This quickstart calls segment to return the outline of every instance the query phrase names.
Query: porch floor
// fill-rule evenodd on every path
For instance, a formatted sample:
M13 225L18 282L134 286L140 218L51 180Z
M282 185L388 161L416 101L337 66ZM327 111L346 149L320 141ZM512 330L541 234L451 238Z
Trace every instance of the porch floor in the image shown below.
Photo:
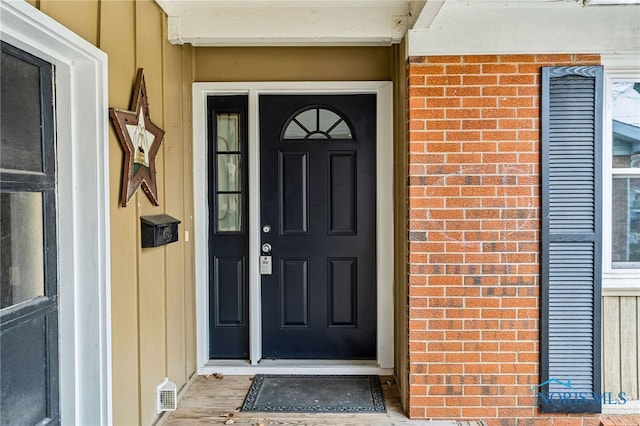
M480 422L469 422L409 420L401 408L398 389L393 378L389 376L382 376L381 381L387 409L387 413L330 414L324 413L274 413L240 412L239 409L251 384L252 375L223 376L219 378L213 375L197 377L180 400L177 409L164 419L163 425L200 424L225 424L232 414L233 425L249 425L253 426L282 425L407 425L451 426L481 426Z

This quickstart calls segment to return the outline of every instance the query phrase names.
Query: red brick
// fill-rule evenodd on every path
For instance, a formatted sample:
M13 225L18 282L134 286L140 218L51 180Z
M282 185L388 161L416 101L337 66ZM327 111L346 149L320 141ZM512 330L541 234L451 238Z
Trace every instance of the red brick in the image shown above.
M551 420L553 425L554 426L583 426L583 419L581 418L556 418L552 419L541 419L547 421Z
M457 63L461 63L464 57L460 56L431 56L427 58L427 62L430 63L450 63L452 64Z
M467 406L480 406L481 398L476 396L466 396L462 397L452 396L446 396L445 399L445 404L448 406L462 407Z
M539 380L539 265L540 235L539 202L540 146L539 135L540 67L544 65L569 65L579 58L587 64L600 62L598 55L484 55L411 58L409 68L409 128L409 228L412 232L409 247L409 337L413 350L409 355L409 379L412 384L410 402L412 416L454 419L480 416L491 425L541 424L568 419L588 422L599 417L579 416L542 416L537 414L529 391ZM440 399L425 399L431 385L433 394L441 393Z
M467 108L463 109L446 109L446 119L472 118L481 118L481 110L472 108Z
M462 79L462 83L466 86L476 86L497 85L498 83L498 75L479 75L473 76L469 75L465 75Z
M457 108L461 106L463 98L453 97L445 97L441 98L426 98L426 108Z
M489 417L497 417L497 407L462 407L462 417L467 418L474 418L481 419Z
M498 80L500 85L532 85L536 83L536 76L532 74L533 75L525 74L515 74L511 75L500 75Z
M487 64L482 64L482 73L487 74L512 74L517 72L518 70L517 64L509 63L511 64L505 63L496 64L494 63Z
M462 120L462 129L466 130L473 129L497 129L497 120Z
M498 99L498 105L500 108L507 107L523 107L528 108L536 106L536 99L532 97L524 97L521 96L517 97L503 97ZM529 126L531 128L531 120Z
M427 76L426 84L429 86L453 86L453 85L457 86L461 85L462 81L462 77L454 75L443 75L441 76Z
M536 60L536 56L534 55L530 55L522 54L520 55L501 55L500 57L500 61L503 62L512 62L516 63L525 62L535 62Z
M409 129L412 130L425 130L426 128L426 124L424 120L411 120L409 124Z
M496 165L492 164L465 164L460 166L460 173L469 174L484 175L488 175L497 173Z
M414 108L424 108L425 106L425 102L423 98L420 98L410 97L409 102L409 107L410 109L409 114L411 114Z
M463 58L463 62L468 63L492 63L499 62L501 58L497 55L474 55L472 56L464 56Z
M580 63L590 63L595 64L597 65L601 63L601 58L599 54L576 54L574 60L575 62ZM640 420L638 423L640 424Z
M457 287L448 287L444 290L447 297L452 297L473 298L480 297L480 289L476 287L461 286ZM456 274L476 273L474 272L467 272L471 269L477 268L477 265L463 265L461 270L456 270L460 265L453 266L451 265L447 265L447 274L451 275Z
M419 65L414 65L410 66L409 71L409 76L416 75L425 75L429 74L432 75L436 75L443 74L445 69L443 65L430 65L423 64Z
M518 156L514 153L499 153L495 154L491 153L485 153L482 158L484 162L495 163L499 163L503 164L512 162L514 163L518 161Z
M427 173L434 175L436 179L442 179L442 176L438 175L448 175L457 174L461 173L461 165L451 165L449 164L445 165L439 164L437 165L431 165L427 166ZM442 184L443 181L433 183L436 184Z
M518 73L525 74L536 74L541 72L541 68L546 64L536 63L520 63L522 64L518 64Z
M446 87L446 96L481 96L481 88L473 86L457 86L455 87Z
M482 139L485 141L515 141L517 138L517 132L512 130L498 130L494 131L484 130L482 133Z
M463 131L455 131L447 130L445 139L448 141L481 141L481 131L471 131L467 130Z
M498 152L526 152L533 151L535 147L533 143L524 141L526 142L498 142Z
M514 108L506 108L502 107L500 108L483 108L481 114L482 118L514 118L518 116L518 109Z
M424 123L426 119L433 119L444 118L445 110L441 109L430 108L428 109L415 109L411 112L410 117L411 121L416 120Z
M426 141L440 141L444 140L444 132L432 131L416 131L412 130L409 134L409 140L413 142ZM411 160L417 160L415 159L410 159L410 161L415 162Z
M482 161L482 156L478 154L464 153L457 154L457 153L447 154L447 163L478 163Z
M408 79L409 86L416 86L420 87L425 85L425 77L423 76L417 75L413 75Z
M444 71L448 74L471 74L476 75L481 73L482 66L478 65L463 64L461 65L447 65Z
M429 407L425 410L426 414L424 418L442 418L446 419L455 418L460 418L462 410L458 407L440 407Z
M536 62L547 62L551 63L555 62L564 63L570 63L573 59L572 55L568 54L545 54L541 55L536 55Z
M499 104L497 98L491 97L467 97L462 99L462 107L466 108L471 107L495 107Z
M540 114L540 110L537 108L518 108L517 111L517 117L520 118L539 118Z
M461 120L428 120L427 123L427 130L457 130L461 129Z
M461 196L466 197L479 197L492 196L496 196L496 187L488 186L466 186L461 188Z

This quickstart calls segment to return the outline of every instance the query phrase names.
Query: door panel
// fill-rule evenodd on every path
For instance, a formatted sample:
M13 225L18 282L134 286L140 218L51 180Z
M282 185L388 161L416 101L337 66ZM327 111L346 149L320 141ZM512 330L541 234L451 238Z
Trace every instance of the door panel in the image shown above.
M291 259L281 258L280 277L280 295L279 299L283 301L281 305L281 327L309 327L308 313L309 296L308 287L308 259Z
M214 309L217 327L232 326L242 325L244 322L244 313L245 309L244 302L246 298L244 282L244 257L228 258L214 257L214 288L216 305Z
M332 327L341 326L348 326L352 327L356 326L357 294L357 258L345 259L341 259L329 258L329 303L330 321L329 325Z
M287 235L308 235L308 152L280 152L279 165L278 193L280 198L279 209L282 234Z
M262 233L261 243L269 243L272 248L272 275L262 275L262 305L263 357L270 358L331 359L376 359L376 326L377 310L375 201L376 171L376 100L375 95L265 95L260 97L261 226L270 225L271 231Z
M338 152L329 152L329 231L330 235L357 235L356 224L357 215L355 199L356 191L356 172L357 164L355 152Z

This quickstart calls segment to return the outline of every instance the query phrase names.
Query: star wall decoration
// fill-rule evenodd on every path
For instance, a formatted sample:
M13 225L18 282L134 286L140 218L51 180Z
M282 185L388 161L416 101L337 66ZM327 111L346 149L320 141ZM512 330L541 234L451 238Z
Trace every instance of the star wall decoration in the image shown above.
M159 205L157 191L155 158L165 132L151 121L149 111L146 87L142 67L137 72L132 102L129 110L123 110L109 107L109 113L119 139L125 153L121 192L121 205L125 208L139 186L141 186L153 205Z

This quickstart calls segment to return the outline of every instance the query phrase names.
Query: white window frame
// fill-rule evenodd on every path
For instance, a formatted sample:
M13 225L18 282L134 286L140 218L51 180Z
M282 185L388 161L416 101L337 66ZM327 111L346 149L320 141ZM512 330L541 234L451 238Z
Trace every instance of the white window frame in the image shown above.
M613 82L634 81L640 82L640 64L635 63L629 64L621 64L617 58L613 66L607 68L607 58L602 58L605 65L605 75L603 123L603 231L602 242L603 246L602 285L602 296L640 296L640 268L612 268L612 180L614 175L630 176L640 178L640 169L613 169L612 164L612 86Z
M110 262L109 155L108 117L107 54L26 2L0 0L0 39L55 65L55 97L57 182L56 189L58 241L60 410L61 424L88 425L112 425Z

